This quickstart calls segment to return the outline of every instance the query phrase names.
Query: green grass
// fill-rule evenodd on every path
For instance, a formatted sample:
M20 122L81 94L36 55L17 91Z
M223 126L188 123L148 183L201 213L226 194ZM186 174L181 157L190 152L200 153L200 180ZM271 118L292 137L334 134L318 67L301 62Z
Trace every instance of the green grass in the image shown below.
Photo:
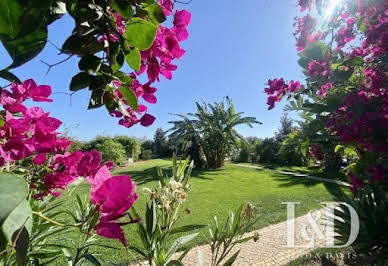
M298 173L325 178L343 181L347 182L349 181L345 174L341 172L335 171L323 170L321 167L317 166L287 166L274 164L264 163L243 163L241 164L250 165L264 167L269 169L273 169Z
M329 183L323 184L317 181L301 178L297 178L265 170L259 170L229 165L222 169L216 170L193 170L191 182L192 186L187 201L182 208L182 218L179 224L209 224L216 214L220 221L224 222L225 218L230 210L235 210L242 204L250 202L258 206L260 219L255 225L255 229L286 220L286 206L281 202L294 201L301 202L296 209L296 215L303 215L312 209L320 207L320 202L333 199L332 192L340 189L338 185ZM140 199L134 204L139 213L144 213L144 206L148 199L148 195L141 189L145 187L157 187L157 167L171 167L171 161L158 159L124 169L116 170L113 174L118 175L129 174L138 185L137 191ZM105 259L118 263L127 263L135 259L134 254L128 254L116 240L101 239L101 243L116 246L118 250L105 249L97 251L103 254ZM73 191L71 195L62 208L71 209L75 206L75 194L82 196L89 194L89 185L81 182ZM136 236L135 225L127 225L125 230L128 243L132 245L139 245L139 241ZM201 230L199 235L191 245L203 243L208 239L208 229ZM183 211L186 207L191 209L191 214L187 215ZM74 239L77 235L77 231L68 235Z

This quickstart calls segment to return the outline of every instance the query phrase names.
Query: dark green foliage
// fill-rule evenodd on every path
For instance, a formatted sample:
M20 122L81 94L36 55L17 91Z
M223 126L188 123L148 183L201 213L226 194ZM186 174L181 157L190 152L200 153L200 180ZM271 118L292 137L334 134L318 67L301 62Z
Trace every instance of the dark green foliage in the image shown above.
M265 138L261 143L256 146L256 153L259 161L265 163L274 163L278 162L277 154L279 150L280 146L279 142L278 142L273 138Z
M306 160L302 153L301 146L300 141L301 143L300 132L298 131L294 131L285 138L281 144L279 150L277 154L277 158L280 164L287 165L300 166L305 164Z
M129 67L135 70L139 70L140 64L140 51L147 50L152 44L155 38L157 29L160 23L164 22L166 18L160 6L153 0L139 0L135 1L119 0L112 1L98 0L94 1L62 0L1 0L0 5L0 40L13 61L11 65L0 71L0 78L6 79L12 82L21 82L18 78L8 70L22 65L36 57L45 48L48 38L47 26L67 13L74 21L75 27L60 48L61 54L67 54L68 58L75 56L80 57L79 68L80 72L73 77L70 86L70 91L77 91L88 87L92 92L88 109L106 106L109 113L120 105L124 103L120 100L113 102L111 82L115 80L120 81L121 86L120 90L126 100L133 110L137 110L137 99L129 87L134 79L120 71L126 61ZM126 30L122 36L117 30L116 25L115 11L129 21L126 21ZM108 41L104 44L98 40L99 36L109 33L118 36L117 42ZM47 64L50 70L53 65Z
M158 128L155 133L154 136L154 143L155 153L158 158L164 158L171 157L172 153L169 148L169 146L167 140L166 135L162 128Z
M260 124L254 117L242 117L243 113L236 113L231 99L227 97L219 103L209 104L204 101L202 105L196 102L197 113L189 113L188 116L176 114L182 120L174 121L170 121L174 126L169 131L171 132L170 137L177 140L182 140L187 142L194 141L199 144L206 159L206 166L209 168L219 168L224 166L224 161L226 157L234 148L238 141L243 138L234 128L238 125L247 125L252 128L254 124Z
M140 157L143 160L151 160L153 156L152 150L143 150Z
M353 195L355 197L350 197L344 194L339 194L337 201L345 202L354 208L360 220L360 226L359 233L355 241L352 245L357 254L372 254L375 258L375 264L380 265L386 265L388 262L388 220L387 216L388 210L388 199L387 194L384 190L381 185L373 186L368 185L361 189L356 191ZM345 244L349 238L350 230L350 214L349 209L345 206L341 204L340 210L336 210L335 229L339 236L335 238L340 241L340 243Z

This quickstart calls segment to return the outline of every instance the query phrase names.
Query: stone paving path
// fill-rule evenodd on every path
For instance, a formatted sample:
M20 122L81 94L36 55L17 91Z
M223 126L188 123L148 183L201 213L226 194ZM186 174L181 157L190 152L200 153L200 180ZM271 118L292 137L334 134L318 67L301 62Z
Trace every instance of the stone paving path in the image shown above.
M263 265L267 266L276 265L283 265L302 256L307 254L316 248L323 247L325 240L320 238L315 239L314 244L307 247L295 247L293 248L287 247L287 221L283 221L246 234L243 236L251 236L256 233L260 234L257 243L252 240L245 243L237 245L231 253L231 255L239 249L241 250L237 259L234 264L235 266L256 265ZM308 226L309 214L294 218L295 226L295 246L307 246L310 241L303 238L301 233L305 229L308 237L312 235L312 229ZM204 259L205 265L210 265L211 255L210 248L207 244L191 249L184 259L183 262L185 266L195 266L199 265L198 255L200 250ZM329 179L311 176L303 174L271 169L255 166L234 164L243 167L273 171L278 173L290 175L297 177L307 178L319 181L334 183L345 186L350 186L348 183ZM324 232L324 224L318 223L321 231ZM148 265L143 262L137 265ZM179 253L175 255L178 257Z
M334 180L326 178L316 177L317 176L312 176L305 174L298 173L280 170L273 169L256 166L251 165L237 164L232 164L234 165L242 167L251 168L261 170L266 170L275 172L283 174L290 175L297 177L301 177L314 180L325 182L338 184L339 185L346 186L350 187L351 185L349 183L341 181Z
M241 250L237 259L233 265L283 265L303 255L308 253L314 249L323 246L324 240L315 241L314 247L304 248L292 248L286 247L287 243L287 221L280 223L268 226L256 231L251 232L245 235L250 236L256 233L259 233L259 239L256 243L252 240L236 246L231 255L239 249ZM200 246L192 249L183 261L184 265L198 265L198 251L202 252L204 257L205 265L210 265L211 255L209 246ZM295 218L295 244L300 246L305 245L308 241L304 240L299 233L303 227L308 223L308 219L307 215ZM311 233L308 228L306 232Z

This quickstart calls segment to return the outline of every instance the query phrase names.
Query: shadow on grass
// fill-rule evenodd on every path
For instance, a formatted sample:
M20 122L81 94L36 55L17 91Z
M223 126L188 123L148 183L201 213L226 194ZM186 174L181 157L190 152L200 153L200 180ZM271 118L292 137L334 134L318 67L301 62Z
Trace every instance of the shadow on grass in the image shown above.
M323 182L302 177L298 177L290 175L274 173L272 176L277 181L281 182L283 183L278 186L281 187L288 187L296 185L303 185L307 187L311 187L321 183Z
M155 167L150 167L143 170L126 170L118 172L118 174L123 175L130 175L132 180L136 182L138 185L142 185L153 181L158 181L159 179L158 174L157 176L157 171L159 167L153 166ZM194 170L193 171L191 175L191 178L196 178L206 180L214 180L209 176L217 175L216 173L212 173L217 171L219 170L216 170L192 169ZM163 173L165 173L169 175L167 176L171 176L171 167L162 167Z

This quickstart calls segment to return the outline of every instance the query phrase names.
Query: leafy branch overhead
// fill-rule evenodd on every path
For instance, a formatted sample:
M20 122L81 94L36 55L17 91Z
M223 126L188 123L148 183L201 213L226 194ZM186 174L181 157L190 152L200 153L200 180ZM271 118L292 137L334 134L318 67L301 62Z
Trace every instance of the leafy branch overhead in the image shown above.
M119 124L128 128L140 122L143 126L150 126L156 118L146 113L148 107L139 103L141 97L148 103L156 103L155 88L150 85L159 79L160 74L170 79L177 66L172 64L172 60L181 58L185 51L179 47L179 42L186 40L188 36L186 28L189 24L191 19L190 13L184 10L174 12L173 27L168 28L161 25L172 13L173 3L169 1L143 0L101 0L89 1L67 0L51 0L47 1L33 0L26 1L20 0L5 0L0 3L1 12L0 17L0 39L13 61L11 65L0 71L0 77L15 83L21 83L17 76L11 73L12 68L21 66L36 57L44 48L48 41L47 27L53 22L66 14L74 20L75 28L59 49L61 54L68 54L68 58L59 62L63 62L71 57L76 56L80 58L79 65L80 72L73 77L70 83L70 90L74 92L87 88L92 92L88 109L105 106L111 115L120 118ZM141 84L136 78L146 72L149 80L146 84ZM122 71L126 64L132 71L128 72ZM52 65L45 63L50 69L59 63Z

